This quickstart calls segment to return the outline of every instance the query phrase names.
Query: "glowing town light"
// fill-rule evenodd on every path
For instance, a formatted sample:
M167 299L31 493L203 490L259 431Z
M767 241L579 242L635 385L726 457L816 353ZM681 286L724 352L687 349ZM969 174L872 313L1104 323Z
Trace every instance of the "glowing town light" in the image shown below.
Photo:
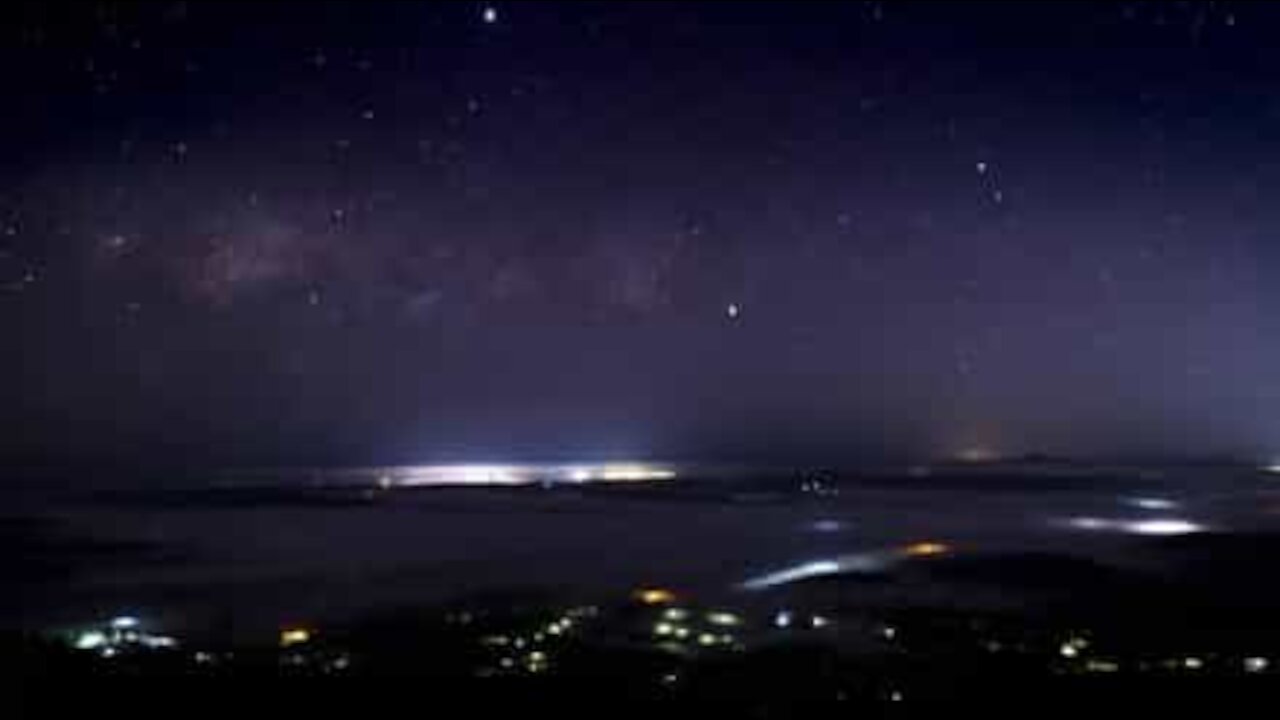
M710 633L700 633L697 639L698 644L705 647L715 645L717 642L717 637Z
M1094 517L1079 517L1068 519L1067 524L1072 528L1084 530L1101 530L1110 528L1114 526L1115 522L1110 520Z
M1160 519L1156 520L1149 520L1129 522L1123 524L1122 528L1126 531L1134 534L1156 536L1169 536L1189 534L1204 531L1204 527L1196 523L1180 519Z
M661 605L670 603L676 601L676 594L670 590L662 588L645 588L636 591L635 596L641 603L648 605Z
M572 481L581 483L590 481L593 477L591 472L588 469L577 468L569 471L568 476Z
M490 485L509 485L526 484L532 482L531 469L527 467L496 465L442 465L406 468L400 484L410 486Z
M881 632L882 636L887 640L891 641L895 639L897 634L897 630L894 626L886 625Z
M914 543L904 547L903 553L910 557L927 557L941 555L949 552L950 548L946 544L926 541Z
M498 10L493 6L485 6L482 11L481 17L485 24L495 24L498 19Z
M657 622L654 627L654 634L660 636L664 636L673 635L675 628L671 623L665 622Z
M1075 644L1069 643L1064 643L1060 646L1059 651L1060 655L1066 658L1073 658L1078 657L1080 651Z
M832 519L823 519L814 522L811 527L814 531L824 533L831 533L838 532L844 529L844 525L841 521Z
M707 618L708 622L714 625L723 626L736 626L741 623L741 619L735 614L728 612L717 611L708 613Z
M136 617L130 616L119 616L112 619L110 622L111 627L118 630L135 628L139 625L139 621Z
M519 481L513 469L500 466L459 466L453 469L459 481L465 484L513 484Z
M785 629L791 626L793 619L792 612L784 610L775 614L774 621L775 628L776 627Z
M736 303L729 303L726 307L725 311L728 318L732 320L739 318L741 314L742 310L740 305Z
M169 636L157 635L144 635L141 639L142 644L150 648L171 648L177 646L177 641L173 638Z
M1276 474L1280 474L1280 462L1275 462L1263 467L1262 470L1265 472Z
M676 475L673 471L641 465L606 465L598 471L598 479L608 482L640 482L675 479Z
M282 647L288 647L309 642L311 639L311 632L304 628L288 628L281 631L279 637L279 642Z
M105 634L99 631L87 631L79 634L74 642L74 648L81 650L87 650L99 648L107 644L108 640Z
M1259 656L1246 657L1243 662L1245 671L1249 673L1260 673L1266 671L1269 666L1269 662L1267 658Z
M663 617L668 620L675 621L681 621L687 619L689 614L687 610L677 607L673 607L666 609L663 613Z
M676 638L681 639L686 639L691 635L689 628L681 626L677 626L674 630L674 634Z
M1190 656L1183 659L1183 665L1186 669L1195 670L1201 669L1205 666L1203 660L1197 657Z
M824 616L820 615L814 615L811 619L811 626L815 629L820 629L828 627L830 624L830 620Z
M1150 510L1168 510L1176 508L1177 504L1175 501L1164 498L1154 497L1136 497L1126 501L1128 504L1141 509Z

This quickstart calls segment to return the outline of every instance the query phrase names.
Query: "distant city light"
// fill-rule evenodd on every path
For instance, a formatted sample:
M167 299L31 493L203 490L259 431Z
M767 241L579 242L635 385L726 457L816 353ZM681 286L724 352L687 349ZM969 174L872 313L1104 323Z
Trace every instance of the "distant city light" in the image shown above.
M1137 497L1126 500L1126 503L1135 507L1148 510L1167 510L1177 508L1177 502L1165 498L1153 497Z
M717 640L715 635L708 633L701 633L697 639L698 643L703 646L710 646L716 644Z
M377 485L385 489L394 486L418 487L449 486L525 485L538 483L549 484L560 482L584 483L591 482L642 482L674 479L677 475L674 470L663 466L626 462L595 465L521 465L473 464L407 466L394 469L396 474L384 473L377 478Z
M136 617L130 616L119 616L112 619L110 622L111 627L117 629L122 629L135 628L139 625L139 621Z
M736 303L731 303L726 306L726 316L730 319L737 319L741 313L741 307Z
M654 629L654 635L665 636L670 635L674 633L675 628L671 623L665 622L660 622L655 624Z
M1204 663L1202 659L1192 656L1190 656L1183 659L1183 666L1188 669L1197 670L1204 667Z
M498 18L498 10L493 6L485 6L482 11L482 19L485 24L493 24L497 22Z
M1078 517L1067 520L1067 524L1073 528L1085 530L1100 530L1109 528L1113 526L1115 522L1095 517Z
M1066 524L1075 529L1095 531L1102 530L1109 530L1132 534L1154 536L1174 536L1202 532L1209 529L1205 526L1187 519L1171 518L1141 519L1137 520L1123 519L1111 519L1092 517L1077 517L1066 520Z
M1062 656L1068 658L1076 658L1079 654L1079 650L1073 643L1067 642L1069 643L1064 643L1060 646L1059 651Z
M1246 672L1253 673L1260 673L1266 671L1269 666L1269 662L1267 658L1258 656L1244 658L1244 668Z
M668 620L675 621L681 621L687 619L689 614L688 611L682 608L674 607L666 609L663 613L663 617Z
M660 605L670 603L675 601L676 597L672 591L662 588L647 588L636 591L635 596L640 602L649 605Z
M159 635L143 635L141 639L142 644L151 648L168 648L177 646L177 641L173 638L169 636Z
M76 649L84 650L95 649L103 646L107 644L108 640L107 636L103 633L99 631L87 631L79 634L73 644Z
M605 466L598 474L599 479L608 482L646 481L674 479L676 475L673 471L641 465L626 465L622 466Z
M814 615L811 619L811 626L816 629L820 629L828 627L830 624L830 620L824 616L820 615Z
M279 637L279 642L282 647L288 647L309 642L311 639L311 632L303 628L288 628L281 631Z
M914 543L909 545L904 548L903 552L910 557L926 557L946 554L950 550L949 546L943 543L926 541Z
M814 522L811 527L814 531L826 533L838 532L844 529L844 525L841 521L832 519L823 519Z
M741 624L741 619L736 615L729 612L712 612L707 615L707 621L714 625L725 626L735 626Z
M791 612L786 610L777 612L774 618L774 625L779 628L787 628L791 625L793 617Z
M1204 527L1196 523L1180 519L1161 519L1157 520L1148 520L1125 523L1122 527L1128 532L1141 535L1167 536L1189 534L1204 531Z

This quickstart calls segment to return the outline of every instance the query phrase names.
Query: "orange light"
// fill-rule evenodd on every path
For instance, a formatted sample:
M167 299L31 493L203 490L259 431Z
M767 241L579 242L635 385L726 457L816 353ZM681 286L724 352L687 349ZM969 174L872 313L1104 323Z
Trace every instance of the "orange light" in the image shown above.
M915 557L925 557L941 555L949 552L950 548L945 544L937 542L917 542L907 546L904 551L908 556Z
M676 596L672 591L661 588L647 588L636 591L635 596L640 602L649 605L657 605L670 603L676 600Z
M280 636L280 644L283 648L308 642L311 638L311 632L304 628L288 628L281 631Z

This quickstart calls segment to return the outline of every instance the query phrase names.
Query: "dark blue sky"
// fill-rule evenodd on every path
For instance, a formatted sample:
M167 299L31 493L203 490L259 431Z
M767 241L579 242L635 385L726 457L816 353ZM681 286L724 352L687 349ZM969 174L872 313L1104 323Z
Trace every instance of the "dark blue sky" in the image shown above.
M633 456L816 462L956 453L969 447L1096 456L1267 455L1280 445L1280 300L1268 283L1280 213L1268 190L1280 186L1280 9L1253 3L364 3L121 3L23 3L0 10L6 112L0 122L0 320L10 341L0 363L0 416L11 461L380 462L415 460Z

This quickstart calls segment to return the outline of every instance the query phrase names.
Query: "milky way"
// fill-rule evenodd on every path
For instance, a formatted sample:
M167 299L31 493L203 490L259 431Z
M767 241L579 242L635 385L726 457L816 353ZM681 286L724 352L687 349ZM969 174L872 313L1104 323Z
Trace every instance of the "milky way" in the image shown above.
M1230 454L1257 459L1280 447L1278 301L1267 283L1279 213L1268 192L1280 182L1275 9L1249 3L937 4L856 2L801 4L286 3L271 8L197 3L20 5L4 9L5 105L0 196L0 312L10 347L0 367L7 451L15 461L175 459L234 463L681 457L829 462L974 452L1177 457Z

